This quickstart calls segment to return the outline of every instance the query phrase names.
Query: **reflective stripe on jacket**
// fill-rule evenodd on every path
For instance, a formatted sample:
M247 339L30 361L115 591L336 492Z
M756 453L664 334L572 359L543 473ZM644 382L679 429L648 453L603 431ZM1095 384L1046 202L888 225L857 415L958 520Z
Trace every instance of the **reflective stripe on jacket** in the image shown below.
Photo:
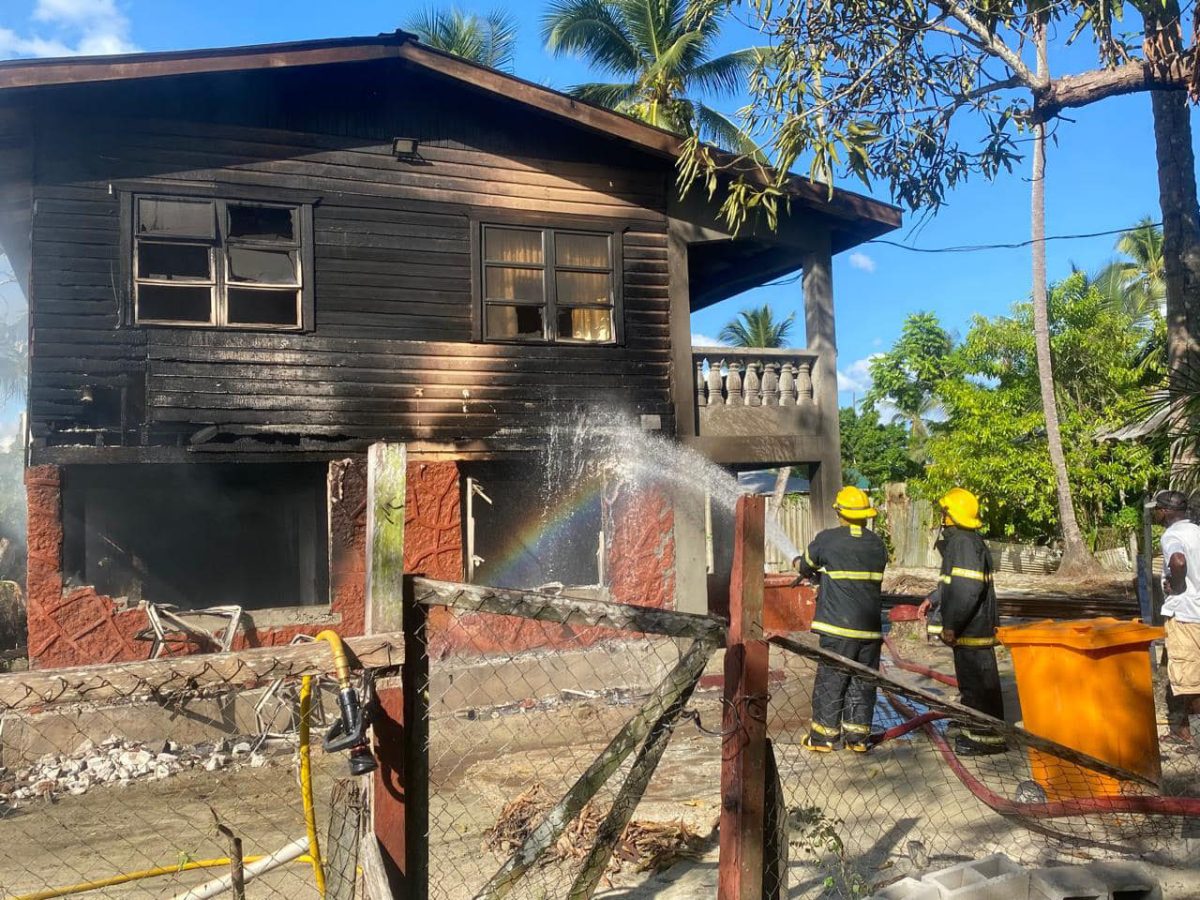
M879 640L882 635L882 583L887 560L887 550L880 536L862 526L848 525L822 531L813 540L799 564L800 572L808 578L820 574L820 587L812 631L832 636L861 640Z
M981 536L977 532L947 525L938 546L943 556L939 584L933 599L942 628L953 631L956 645L964 647L991 647L996 645L995 630L999 623L993 579L993 565L990 552Z

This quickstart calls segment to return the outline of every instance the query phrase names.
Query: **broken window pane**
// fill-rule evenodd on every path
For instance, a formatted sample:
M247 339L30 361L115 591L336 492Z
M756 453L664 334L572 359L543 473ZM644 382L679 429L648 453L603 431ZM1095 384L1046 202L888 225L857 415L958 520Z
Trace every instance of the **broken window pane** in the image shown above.
M296 240L295 217L295 208L287 208L229 204L228 209L228 237L236 239L292 242Z
M486 334L487 338L522 340L542 340L544 336L544 308L540 306L514 306L489 304L486 309Z
M169 280L211 280L210 247L204 245L143 242L138 242L138 259L137 278L142 279Z
M267 325L291 327L298 327L300 320L300 310L297 291L258 290L239 288L229 288L227 298L227 320L229 325Z
M542 232L537 230L525 230L488 227L485 231L485 258L490 261L536 264L541 264L543 260Z
M138 234L181 237L215 238L215 207L212 201L199 201L147 198L141 198L138 202Z
M540 302L544 300L544 272L540 269L532 269L497 267L488 267L486 273L486 284L485 291L487 299L504 299Z
M297 254L293 251L278 251L235 246L228 248L229 269L231 281L273 284L297 284Z
M558 313L558 335L560 339L605 342L612 340L612 311L608 309L579 309L559 308Z
M559 304L606 304L611 302L611 276L606 273L566 272L556 272L557 297Z
M137 288L137 316L139 321L206 323L212 321L212 289L205 286L186 286L139 284Z
M599 268L606 268L610 267L609 250L609 236L600 234L587 234L557 233L555 237L555 246L556 264L560 266Z

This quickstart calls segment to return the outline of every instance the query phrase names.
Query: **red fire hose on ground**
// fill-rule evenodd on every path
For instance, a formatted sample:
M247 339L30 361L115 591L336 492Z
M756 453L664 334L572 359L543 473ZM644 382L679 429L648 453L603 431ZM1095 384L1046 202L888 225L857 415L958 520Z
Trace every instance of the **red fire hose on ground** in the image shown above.
M961 782L979 799L999 814L1032 818L1055 818L1100 813L1131 813L1166 816L1200 817L1200 797L1123 796L1083 798L1035 803L1013 801L996 793L981 782L965 767L943 735L931 723L948 716L933 711L920 714L889 692L886 697L897 713L906 718L905 722L871 738L873 744L879 744L919 729L923 730ZM898 652L889 635L883 639L895 666L903 670L929 677L948 685L957 687L957 678L909 661Z

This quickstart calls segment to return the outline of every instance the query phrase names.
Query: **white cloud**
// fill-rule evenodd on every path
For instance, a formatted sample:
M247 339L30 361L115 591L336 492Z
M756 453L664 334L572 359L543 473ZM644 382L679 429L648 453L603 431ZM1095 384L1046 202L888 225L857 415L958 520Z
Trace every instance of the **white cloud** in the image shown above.
M876 271L876 264L873 258L864 253L856 251L850 254L848 260L851 267L868 273L872 273Z
M856 360L843 369L838 369L838 386L839 392L848 392L858 395L864 394L871 388L871 381L869 368L871 361L880 354L875 354Z
M0 57L46 57L80 55L103 55L132 52L138 49L130 40L130 22L115 0L37 0L27 34L7 28L0 28Z
M693 347L700 346L704 347L719 346L724 346L723 342L717 339L698 333L691 333L691 343Z

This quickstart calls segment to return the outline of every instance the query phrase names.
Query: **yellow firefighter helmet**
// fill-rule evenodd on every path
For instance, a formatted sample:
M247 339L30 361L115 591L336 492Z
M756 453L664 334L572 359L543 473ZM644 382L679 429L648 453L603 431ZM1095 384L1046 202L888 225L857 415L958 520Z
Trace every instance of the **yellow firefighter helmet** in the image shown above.
M979 516L980 503L977 497L968 490L957 487L947 492L939 501L939 505L943 512L954 524L966 529L975 530L981 528L983 523Z
M877 516L877 510L873 507L867 494L859 488L854 486L846 486L841 489L837 495L833 508L837 511L842 518L856 521L869 519Z

